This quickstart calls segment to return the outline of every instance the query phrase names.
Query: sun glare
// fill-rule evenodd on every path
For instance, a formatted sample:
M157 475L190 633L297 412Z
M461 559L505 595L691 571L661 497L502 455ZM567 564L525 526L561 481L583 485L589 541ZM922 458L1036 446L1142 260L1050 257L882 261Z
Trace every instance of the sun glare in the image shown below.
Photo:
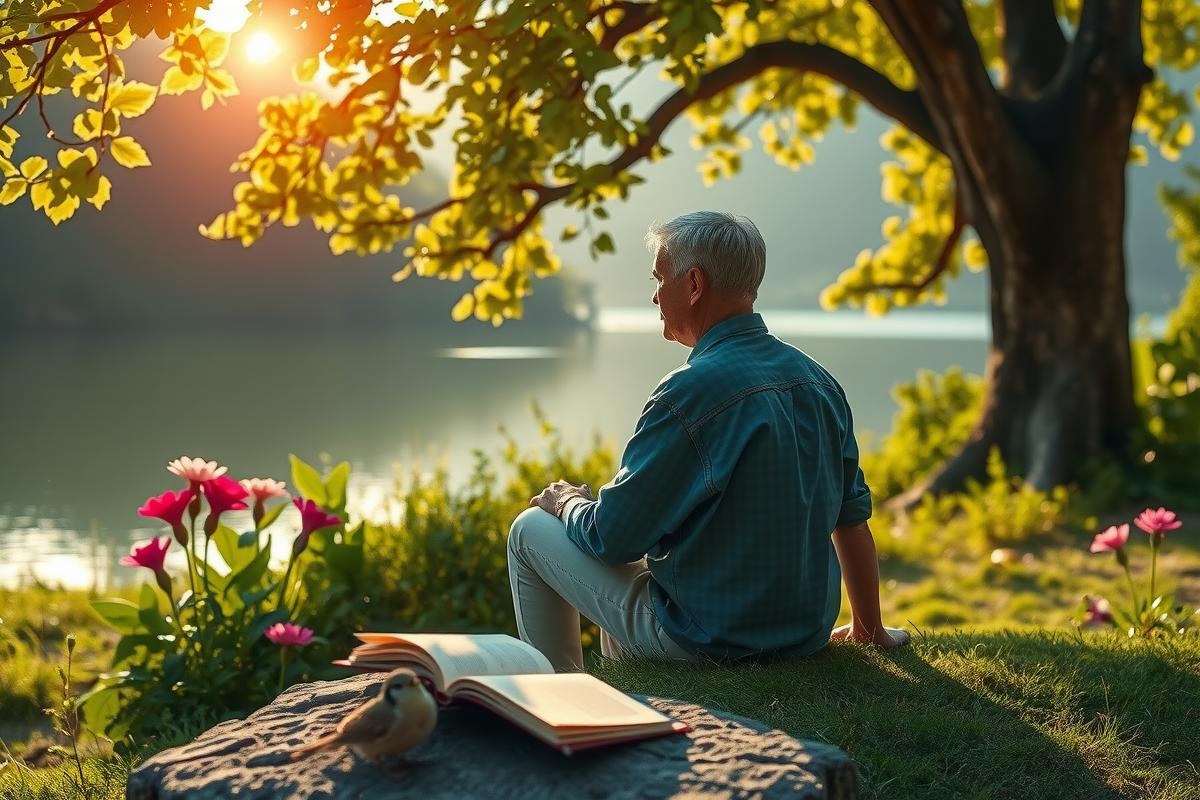
M196 18L203 21L209 29L222 33L234 33L242 29L251 16L247 8L247 0L213 0L207 9L197 9Z
M246 41L245 50L246 54L250 61L261 64L269 62L279 55L281 49L275 38L268 33L260 31L255 33Z

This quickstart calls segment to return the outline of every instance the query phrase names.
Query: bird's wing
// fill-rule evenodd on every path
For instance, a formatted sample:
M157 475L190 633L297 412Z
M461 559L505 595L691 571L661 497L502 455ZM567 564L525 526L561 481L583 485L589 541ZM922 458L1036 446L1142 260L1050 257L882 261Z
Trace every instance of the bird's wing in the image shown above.
M347 717L338 725L337 734L340 742L348 744L371 741L386 734L397 720L395 710L384 704L372 703L359 709Z

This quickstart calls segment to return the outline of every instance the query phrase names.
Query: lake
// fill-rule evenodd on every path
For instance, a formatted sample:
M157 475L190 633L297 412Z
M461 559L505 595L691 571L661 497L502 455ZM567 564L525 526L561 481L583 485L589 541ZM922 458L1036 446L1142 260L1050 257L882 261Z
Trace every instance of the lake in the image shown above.
M162 532L135 512L147 497L183 486L164 466L179 455L203 456L229 466L231 477L272 477L290 482L288 453L312 462L348 460L353 466L352 505L367 513L400 474L441 463L462 477L476 448L497 456L503 445L499 425L533 446L539 438L530 403L538 403L572 446L585 447L596 431L620 447L629 436L647 395L665 373L682 363L689 351L660 337L656 308L603 310L595 330L524 331L514 324L495 332L482 326L462 327L451 340L433 341L419 332L293 336L183 332L125 337L0 340L0 366L7 378L0 405L0 585L22 585L35 579L56 585L102 588L144 577L136 570L115 565L132 543ZM982 314L917 310L873 320L856 313L763 312L771 329L821 362L840 379L850 399L859 435L886 432L895 409L890 387L924 368L941 371L954 363L981 372L988 334Z

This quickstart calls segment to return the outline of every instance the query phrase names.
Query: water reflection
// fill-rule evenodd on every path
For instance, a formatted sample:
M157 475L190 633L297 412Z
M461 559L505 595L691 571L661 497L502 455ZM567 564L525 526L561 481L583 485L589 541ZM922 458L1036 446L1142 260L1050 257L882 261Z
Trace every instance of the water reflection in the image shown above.
M620 332L463 329L455 341L418 333L317 335L301 338L266 335L0 341L0 367L8 382L0 407L0 582L13 585L30 579L84 586L141 579L140 570L114 566L131 544L163 531L135 513L145 498L182 485L164 469L169 460L184 454L216 459L229 467L231 476L288 478L288 452L311 462L351 460L353 502L373 515L396 515L389 503L395 474L440 464L460 478L470 467L474 448L496 455L503 447L498 425L532 447L539 435L529 407L536 400L572 447L585 447L597 431L619 446L629 436L647 395L660 378L686 358L686 349L661 339L653 309ZM942 369L956 363L977 371L983 363L984 341L946 337L918 342L896 336L868 340L790 327L767 319L834 372L848 391L859 430L886 430L895 407L889 391L894 382L911 379L918 368ZM296 528L284 517L273 547L286 549Z

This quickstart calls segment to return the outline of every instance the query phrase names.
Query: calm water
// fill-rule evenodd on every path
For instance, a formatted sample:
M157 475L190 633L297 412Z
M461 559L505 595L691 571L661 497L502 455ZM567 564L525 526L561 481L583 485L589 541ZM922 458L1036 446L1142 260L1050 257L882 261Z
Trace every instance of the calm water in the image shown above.
M289 478L289 452L315 464L323 457L352 462L352 503L372 514L396 475L444 462L456 476L468 469L473 448L497 454L503 446L498 424L532 445L539 439L529 405L537 402L571 445L584 446L596 431L620 446L630 434L646 396L662 375L682 362L688 350L660 338L655 310L606 310L597 333L574 331L540 339L528 333L464 328L455 341L432 342L412 333L300 338L176 336L89 340L0 341L0 367L8 380L0 397L0 584L15 585L34 579L80 587L140 579L134 570L115 565L133 542L161 532L135 513L146 497L181 486L164 465L179 455L205 456L229 466L231 476ZM922 368L941 370L954 363L980 372L986 344L986 321L977 314L921 312L870 321L857 314L764 312L774 331L818 359L841 380L853 405L859 433L886 431L895 408L889 388Z

